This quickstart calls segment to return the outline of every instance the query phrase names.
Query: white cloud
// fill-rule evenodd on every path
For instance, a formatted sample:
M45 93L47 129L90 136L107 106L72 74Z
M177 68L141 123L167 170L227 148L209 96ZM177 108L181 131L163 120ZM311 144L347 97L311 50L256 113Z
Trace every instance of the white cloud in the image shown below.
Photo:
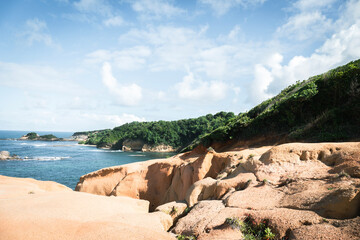
M225 98L228 87L224 82L216 81L207 82L200 79L195 79L194 74L189 70L188 75L184 76L183 81L176 84L176 88L178 92L179 97L184 99L205 101L217 101Z
M4 62L0 62L0 85L22 89L36 92L40 91L61 93L80 92L84 92L85 89L72 82L68 80L69 76L65 73L57 70L51 67L45 66L30 65L11 63ZM73 74L71 77L74 78Z
M64 17L73 20L82 22L95 23L99 22L108 27L115 27L124 26L126 23L122 16L118 13L115 1L101 0L80 0L72 4L78 12L76 13L71 13L63 14Z
M340 28L346 27L352 25L352 24L360 19L360 1L358 0L348 0L350 1L346 2L345 9L342 14L340 18L337 22L337 27Z
M243 7L247 7L251 5L254 6L254 5L263 4L266 0L219 0L198 0L200 3L208 5L215 11L216 15L220 16L223 15L228 12L231 8L239 6Z
M297 40L302 41L310 39L315 39L323 37L325 33L326 33L333 28L331 20L326 18L327 17L323 15L318 11L311 12L303 12L299 14L293 16L288 19L287 23L277 29L277 31L281 36Z
M107 125L105 126L111 128L135 121L142 122L146 120L145 118L136 116L136 115L124 113L120 115L105 114L85 113L80 115L81 117L86 119L86 121L94 121L101 122L102 125Z
M186 11L182 9L171 4L167 1L161 0L138 0L134 2L133 1L132 6L133 10L137 12L141 15L141 17L146 19L151 18L158 18L165 17L169 18L175 16L186 13L184 12Z
M103 21L104 25L108 27L113 26L121 26L125 24L125 23L122 17L120 16L114 16L116 17L112 17L107 19Z
M137 70L141 68L145 65L147 58L151 55L151 51L148 47L142 46L137 46L129 48L119 51L97 50L87 55L86 63L101 63L105 61L112 62L118 69L125 70Z
M254 79L252 84L250 87L250 92L248 96L249 97L249 101L254 104L257 104L271 97L271 94L267 93L268 87L269 85L274 79L270 71L262 65L261 64L257 64L256 66L255 64L254 75Z
M53 42L51 35L47 33L47 25L45 21L42 21L36 18L32 19L30 19L26 21L26 31L22 34L26 37L28 45L33 45L34 42L38 42L43 43L47 46L56 47L58 48L59 46Z
M106 61L103 65L102 70L102 80L104 84L108 89L116 98L116 102L121 105L128 106L132 106L136 105L141 101L142 97L142 91L141 87L136 84L133 83L128 85L123 85L119 84L112 74L111 65L107 62Z
M308 40L308 43L314 41L321 39L322 40L326 39L328 33L329 33L344 26L336 26L334 23L332 18L328 14L327 10L331 8L334 3L339 0L298 0L292 4L290 11L294 11L296 13L288 18L286 23L279 27L278 26L277 33L278 35L289 39L301 41Z
M333 3L337 1L338 0L299 0L293 4L293 8L294 7L302 11L307 11L309 10L313 11L314 9L325 8L329 8Z
M207 26L201 28L197 31L190 28L181 28L166 26L159 26L157 27L151 27L146 30L133 29L122 35L119 39L121 43L141 43L147 46L151 49L151 58L148 59L148 68L152 71L165 71L169 70L173 71L177 70L182 71L188 66L195 72L201 72L206 74L209 78L220 80L232 78L239 75L239 71L242 71L246 68L239 68L240 64L249 65L253 61L264 46L258 46L256 51L247 43L236 41L226 38L219 39L207 38L206 33ZM238 28L236 26L228 33L234 35Z
M280 90L289 85L294 83L298 80L305 80L312 76L323 73L334 67L345 64L350 61L359 58L360 54L360 19L356 23L347 28L340 30L325 41L323 45L319 48L310 57L298 56L293 57L286 65L281 65L282 57L278 52L273 60L257 66L254 73L255 77L251 87L254 90L259 86L259 91L252 91L251 94L250 99L254 104L259 102L255 100L262 99L263 101L266 94L277 94Z

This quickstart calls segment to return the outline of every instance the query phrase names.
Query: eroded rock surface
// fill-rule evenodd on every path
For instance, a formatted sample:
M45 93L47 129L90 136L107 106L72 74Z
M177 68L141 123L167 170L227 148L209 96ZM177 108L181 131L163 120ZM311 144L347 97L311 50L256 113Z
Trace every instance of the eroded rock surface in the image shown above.
M37 181L33 179L9 178L11 177L0 176L0 239L5 240L17 240L30 239L34 240L55 239L63 240L94 239L155 239L174 239L172 235L166 231L172 224L172 219L166 213L148 213L149 202L144 200L139 200L126 197L109 197L101 196L85 193L75 192L68 188L58 183Z
M198 148L191 152L175 156L169 159L148 161L104 169L82 176L76 188L77 190L102 195L127 196L149 200L153 211L157 206L173 201L186 201L189 207L193 207L189 214L179 219L171 230L177 234L193 235L201 239L242 239L242 233L226 224L226 218L235 218L243 220L249 217L259 222L266 221L278 240L284 237L291 239L359 239L360 227L353 229L359 224L360 206L360 143L290 143L277 146L218 153L212 150Z

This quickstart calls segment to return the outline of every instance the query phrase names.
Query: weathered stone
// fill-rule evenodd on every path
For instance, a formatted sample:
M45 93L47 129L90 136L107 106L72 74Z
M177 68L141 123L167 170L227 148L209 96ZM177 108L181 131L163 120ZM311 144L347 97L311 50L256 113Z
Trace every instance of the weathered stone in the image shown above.
M165 213L169 215L173 220L175 222L183 215L185 211L188 207L185 201L173 201L159 206L154 210L156 211L160 211Z
M219 211L225 208L220 200L204 200L206 201L201 201L197 204L194 207L187 215L179 220L176 225L172 231L177 234L192 235L196 236L204 232L205 226L210 222L212 218L216 217Z

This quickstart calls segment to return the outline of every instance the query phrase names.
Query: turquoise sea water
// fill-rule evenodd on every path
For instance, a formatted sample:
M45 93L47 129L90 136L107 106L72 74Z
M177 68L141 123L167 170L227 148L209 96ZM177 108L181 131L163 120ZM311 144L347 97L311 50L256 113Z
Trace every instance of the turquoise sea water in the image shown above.
M118 150L110 150L98 149L94 147L81 145L71 141L56 141L52 142L44 141L21 141L16 139L31 131L0 131L0 151L4 150L17 155L26 160L18 160L0 161L0 175L16 177L25 177L34 178L38 180L46 180L55 181L74 189L80 177L85 174L95 171L102 168L153 159L169 157L174 154L168 153L154 153L132 152L122 152ZM36 132L40 135L49 134L53 134L58 137L69 138L73 133L59 132Z

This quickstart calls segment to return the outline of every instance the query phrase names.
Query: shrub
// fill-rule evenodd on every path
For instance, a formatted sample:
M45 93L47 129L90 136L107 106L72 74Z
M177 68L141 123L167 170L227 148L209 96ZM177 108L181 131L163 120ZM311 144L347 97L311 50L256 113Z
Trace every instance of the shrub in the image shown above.
M225 223L232 227L233 229L237 229L241 231L244 235L244 239L250 240L261 240L265 239L269 240L271 239L275 239L275 235L271 230L268 225L268 221L266 220L259 222L254 221L249 215L244 221L242 221L237 218L226 218Z

